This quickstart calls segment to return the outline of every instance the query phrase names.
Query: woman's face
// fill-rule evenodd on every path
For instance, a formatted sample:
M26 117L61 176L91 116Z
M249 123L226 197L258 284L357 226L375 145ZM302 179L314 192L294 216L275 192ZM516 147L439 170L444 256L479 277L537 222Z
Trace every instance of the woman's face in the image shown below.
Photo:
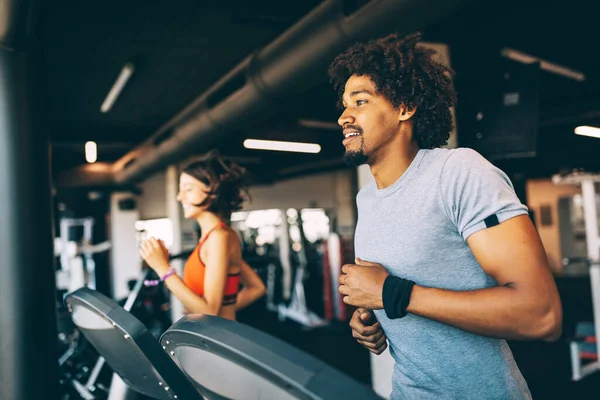
M177 200L182 204L184 217L188 219L196 219L207 207L197 207L196 204L201 204L206 199L207 195L208 187L197 179L183 172L180 177L179 190L177 197Z

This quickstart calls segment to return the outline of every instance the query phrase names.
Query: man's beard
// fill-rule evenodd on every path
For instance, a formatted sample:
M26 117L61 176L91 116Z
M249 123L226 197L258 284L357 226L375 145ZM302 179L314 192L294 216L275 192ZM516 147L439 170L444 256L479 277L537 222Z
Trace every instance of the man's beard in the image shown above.
M344 129L350 129L354 130L359 133L359 136L354 139L356 140L360 140L360 145L358 150L347 150L344 155L345 162L351 166L359 166L367 163L369 157L365 154L364 147L364 139L362 135L362 128L356 125L351 125L349 124L344 126Z
M346 163L350 166L354 166L356 167L367 163L368 157L364 152L362 147L358 150L346 151L344 155L344 159Z

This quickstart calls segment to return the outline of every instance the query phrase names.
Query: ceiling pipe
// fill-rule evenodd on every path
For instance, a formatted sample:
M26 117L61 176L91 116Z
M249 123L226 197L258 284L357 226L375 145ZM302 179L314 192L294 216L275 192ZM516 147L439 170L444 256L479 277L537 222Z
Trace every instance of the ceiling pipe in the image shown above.
M280 99L306 91L327 79L326 71L335 56L357 41L369 39L392 32L406 33L423 28L469 1L465 0L374 0L368 1L330 0L324 2L264 48L248 57L182 111L164 125L146 141L113 164L113 183L120 186L139 182L156 172L193 154L210 149L245 123L268 117Z

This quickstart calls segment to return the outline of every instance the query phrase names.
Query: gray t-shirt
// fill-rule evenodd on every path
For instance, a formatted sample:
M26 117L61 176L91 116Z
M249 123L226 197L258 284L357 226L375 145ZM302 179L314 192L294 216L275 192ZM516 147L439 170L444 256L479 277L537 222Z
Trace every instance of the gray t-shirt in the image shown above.
M510 218L527 213L527 208L518 199L508 177L471 148L450 149L420 150L406 172L391 186L378 190L374 181L365 186L357 195L358 219L355 237L355 255L364 260L380 263L393 275L412 280L422 286L463 291L497 286L497 282L483 271L465 241L470 235L486 227L485 219L495 214L500 223ZM401 319L389 320L382 309L374 311L389 340L391 354L395 360L392 399L486 399L531 399L529 389L516 364L506 341L473 334L435 321L411 314Z

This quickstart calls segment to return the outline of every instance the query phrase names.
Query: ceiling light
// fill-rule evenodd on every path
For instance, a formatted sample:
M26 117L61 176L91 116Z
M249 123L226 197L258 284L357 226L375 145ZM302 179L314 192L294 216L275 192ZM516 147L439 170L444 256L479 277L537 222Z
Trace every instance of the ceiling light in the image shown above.
M308 143L292 142L276 141L252 139L246 139L244 142L244 147L250 149L266 150L281 151L296 152L309 153L319 153L321 150L321 146L317 144Z
M134 67L132 63L127 63L122 69L117 79L110 90L101 107L101 111L105 113L109 111L112 107L114 103L117 99L124 87L134 71Z
M89 141L85 143L85 157L87 162L90 163L95 163L97 160L97 147L96 143L92 141Z
M540 64L540 68L549 72L579 81L585 81L585 75L580 72L542 59L511 48L504 48L500 51L502 56L521 63L528 64L539 62Z
M600 128L588 126L579 126L574 129L575 134L585 136L600 138Z

